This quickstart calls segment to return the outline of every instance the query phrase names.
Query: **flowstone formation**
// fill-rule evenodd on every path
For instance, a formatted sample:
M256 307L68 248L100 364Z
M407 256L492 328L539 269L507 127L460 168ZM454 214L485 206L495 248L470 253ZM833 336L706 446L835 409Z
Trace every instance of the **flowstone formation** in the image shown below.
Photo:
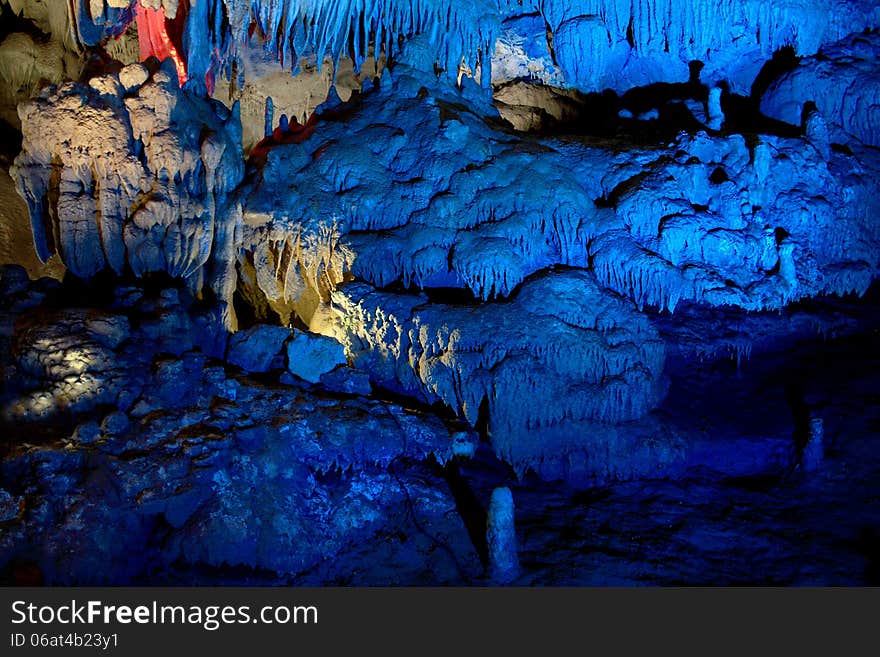
M230 302L235 284L234 261L236 209L228 197L242 179L240 123L236 112L180 89L172 67L164 66L152 73L142 64L133 64L116 73L92 78L87 85L69 83L47 88L40 98L19 108L23 129L22 151L10 171L29 209L37 253L43 261L56 252L71 273L86 279L108 267L118 275L128 271L138 276L157 271L186 280L196 294L208 286L223 303L226 325L235 326Z
M601 283L631 297L640 307L651 306L673 311L680 300L755 310L776 309L798 299L825 293L864 293L876 273L878 250L877 203L875 189L876 156L863 149L856 155L828 151L826 156L808 140L759 135L748 142L741 134L714 138L702 132L693 137L684 135L666 149L617 160L603 183L619 224L596 236L590 247L591 262Z
M609 453L620 437L611 427L645 417L662 400L663 347L649 319L658 312L674 312L681 302L750 311L777 310L799 300L823 294L864 293L875 275L878 260L876 155L856 142L845 148L819 148L810 138L681 132L672 142L618 152L600 143L524 136L505 129L475 84L466 80L461 89L427 81L414 68L430 49L415 39L395 68L346 104L333 99L317 111L314 124L289 144L276 144L255 167L254 183L243 187L243 264L256 272L251 282L271 300L282 301L312 329L339 338L375 384L431 402L442 401L475 426L482 422L497 454L521 470L556 472L572 453ZM595 473L624 472L608 457L589 462ZM302 235L326 235L321 248L302 249ZM320 288L323 303L305 302L304 290ZM303 277L303 253L312 253L311 275ZM671 450L659 448L659 463Z
M601 428L639 418L662 399L663 385L664 345L645 316L639 316L626 300L601 290L589 272L574 270L566 272L544 273L526 282L511 301L473 307L431 303L427 298L383 293L361 284L347 285L333 296L334 306L341 315L342 339L357 364L379 385L431 402L441 400L476 427L482 420L498 456L524 473L529 467L546 474L560 469L553 461L566 461L570 451L583 447L591 454L609 453L613 440ZM598 474L613 469L597 459L593 462Z
M804 535L797 518L805 495L814 497L815 527L836 523L843 507L852 526L874 526L876 458L872 429L873 397L877 275L880 264L880 120L877 113L880 6L870 1L512 0L0 0L0 238L0 266L0 289L0 527L0 578L25 583L375 583L556 582L573 562L593 575L636 536L648 537L639 572L679 559L694 580L690 544L700 547L718 580L727 581L718 546L758 522L750 555L767 552L767 526L783 526L785 552ZM41 267L17 247L27 222ZM838 492L823 503L810 487L822 477ZM593 514L613 488L625 495L606 505L609 521ZM838 546L856 544L841 530L822 541ZM719 515L708 534L693 518ZM651 490L670 500L656 515ZM813 583L808 566L790 580ZM691 581L670 569L662 581ZM594 489L573 499L568 486ZM845 580L858 570L848 555Z
M880 84L877 74L877 59L880 54L880 35L875 31L853 34L838 42L823 47L816 55L800 60L794 68L773 82L761 97L761 109L766 115L798 126L808 118L807 106L812 104L825 123L829 139L840 144L856 139L867 145L880 146Z
M368 6L218 2L113 4L94 9L109 35L128 19L138 23L142 54L166 57L160 69L134 64L82 84L66 83L21 106L24 144L12 172L30 210L38 255L59 254L71 273L88 279L107 267L118 274L162 272L185 280L197 296L207 287L219 301L224 326L234 329L233 294L256 317L330 336L346 348L313 342L302 366L288 371L316 383L346 357L360 369L350 389L378 388L444 405L483 433L498 455L522 473L530 468L547 476L627 477L641 470L624 466L625 453L643 450L645 434L663 435L651 413L663 401L665 348L652 319L685 303L760 312L823 294L865 293L877 271L876 154L836 119L838 111L817 106L802 122L803 137L719 132L724 120L721 88L708 89L692 73L688 85L695 128L650 144L525 135L509 128L484 86L518 69L545 83L588 91L593 83L616 88L599 70L581 71L567 53L594 52L593 62L627 74L630 86L642 78L615 65L593 33L600 25L612 47L634 52L633 64L654 82L663 80L645 62L662 60L657 44L687 44L668 56L690 63L705 49L701 76L737 78L733 59L712 59L713 53L751 53L762 62L783 45L800 54L867 48L873 41L854 37L828 45L840 32L873 20L872 10L855 5L822 24L801 21L801 13L826 15L827 6L784 11L768 6L722 7L722 13L754 38L738 52L732 32L707 36L705 19L672 1L653 20L645 7L606 6L584 15L559 2L537 5L549 33L547 64L532 15L505 3L456 4L442 17L424 5L387 1ZM355 73L369 56L392 55L389 66L344 102L334 92L305 122L275 114L267 96L263 139L252 150L245 180L239 112L206 98L224 71L246 79L255 32L272 55L295 68L305 55L317 64L351 54ZM288 343L283 335L260 330L226 356L265 372ZM686 460L675 440L654 442L637 461L664 464ZM781 89L816 91L821 85L796 85L783 77L763 98L781 107ZM570 106L556 121L574 120L583 97L558 93ZM867 58L859 58L851 69L864 76ZM492 77L489 54L494 52L501 66Z
M638 304L673 310L680 299L761 310L824 291L840 293L865 290L874 272L876 227L865 218L874 212L873 159L834 152L827 161L808 141L763 135L748 143L743 136L681 135L670 145L619 153L566 140L528 139L491 129L475 109L457 105L451 96L432 95L398 67L396 82L387 81L388 89L372 90L350 107L344 124L330 117L308 141L271 150L260 186L245 201L245 224L270 225L279 233L287 222L294 232L335 224L347 233L343 242L357 255L342 258L336 269L349 265L353 275L380 287L394 283L422 288L465 287L481 300L507 296L530 274L555 264L594 268L602 284L632 298Z

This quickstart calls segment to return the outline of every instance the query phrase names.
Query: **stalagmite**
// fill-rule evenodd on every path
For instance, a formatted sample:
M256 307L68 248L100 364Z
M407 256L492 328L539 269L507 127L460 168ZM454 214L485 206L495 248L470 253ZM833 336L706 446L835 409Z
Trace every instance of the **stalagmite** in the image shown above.
M267 96L265 104L265 110L264 117L265 115L264 126L265 124L264 133L265 137L269 137L273 134L274 128L274 105L271 96Z
M724 122L724 115L721 102L723 88L716 86L709 90L708 103L708 127L713 130L720 130Z
M824 429L822 417L810 417L809 430L807 438L807 442L803 449L801 456L801 466L806 472L810 472L820 469L824 456Z
M509 584L519 576L519 565L515 527L515 512L513 496L511 490L505 486L493 490L490 501L487 520L487 535L489 570L491 580L497 584Z
M805 105L803 121L803 127L806 139L817 149L822 157L828 161L831 157L831 143L828 125L824 117L817 109L815 103L810 102Z

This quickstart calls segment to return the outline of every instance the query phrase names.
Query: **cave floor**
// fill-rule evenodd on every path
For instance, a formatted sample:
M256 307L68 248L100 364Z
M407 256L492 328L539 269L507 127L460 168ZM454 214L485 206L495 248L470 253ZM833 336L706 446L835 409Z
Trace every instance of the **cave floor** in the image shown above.
M441 467L431 455L435 438L446 432L440 420L429 413L364 398L335 397L266 380L220 378L220 384L238 386L237 402L152 411L114 440L77 446L67 441L9 451L2 462L12 494L28 494L30 507L23 524L0 523L0 581L18 581L30 562L45 575L44 584L89 583L94 560L115 584L176 585L485 585L485 545L479 545L486 505L494 487L509 486L514 494L521 575L513 584L529 586L601 585L880 585L880 304L876 290L863 300L831 303L841 320L825 321L825 333L800 330L793 339L784 327L835 314L808 309L796 318L745 318L741 326L754 334L757 347L749 356L693 358L693 346L682 348L682 327L696 327L701 321L683 311L662 328L671 346L666 363L670 384L665 401L655 412L660 425L672 427L692 452L692 467L682 476L578 487L517 476L482 444L473 459ZM808 414L824 421L824 457L813 470L800 466L794 457L798 418ZM390 459L376 437L422 412L421 426L436 428L404 455ZM296 462L309 449L317 461L347 460L345 450L377 454L363 460L374 465L338 472L320 465L317 485ZM327 509L321 525L335 530L324 557L301 569L292 554L311 541L325 540L306 509ZM246 548L256 550L254 561L280 564L279 569L225 565ZM169 394L199 396L199 383L172 384ZM122 523L128 533L94 534L94 523ZM260 425L293 427L289 434L255 431ZM186 501L191 486L212 493ZM240 542L234 552L223 551L232 534ZM169 496L153 510L149 496ZM323 435L320 449L312 446L314 435ZM81 562L84 575L67 570ZM208 510L192 516L196 503Z
M811 473L797 468L752 475L721 478L707 472L676 481L629 482L572 493L540 484L517 489L517 524L521 543L522 583L537 585L856 585L880 583L880 388L876 374L880 365L880 331L843 340L811 340L788 354L767 355L719 368L705 367L702 376L674 377L664 410L690 420L693 432L708 432L718 441L753 436L788 436L792 431L792 413L785 395L784 381L801 380L809 404L824 422L825 454L819 468Z
M706 434L716 441L791 441L792 411L786 395L785 382L801 381L808 404L824 423L824 458L815 472L794 466L746 476L725 476L696 470L683 479L624 482L580 490L530 479L511 484L509 474L488 455L461 470L479 499L486 499L494 485L511 485L514 493L522 575L516 584L537 586L724 585L880 585L880 351L880 330L868 333L837 340L818 338L803 342L794 350L744 359L738 368L734 361L706 363L688 376L674 375L667 400L660 412L679 417L679 430ZM395 550L387 545L360 546L357 553L387 556L387 570L378 558L370 569L346 578L347 584L381 585L395 579ZM480 579L458 580L452 571L443 579L450 583L486 583ZM341 554L334 567L346 561Z

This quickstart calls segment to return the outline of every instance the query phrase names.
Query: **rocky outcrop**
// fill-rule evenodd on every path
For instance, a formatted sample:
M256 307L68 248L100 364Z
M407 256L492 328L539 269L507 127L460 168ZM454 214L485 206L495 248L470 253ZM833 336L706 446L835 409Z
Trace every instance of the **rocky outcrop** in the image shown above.
M38 255L44 260L56 252L70 272L87 279L107 267L118 274L128 271L138 275L159 271L185 279L197 294L207 285L223 303L225 324L235 326L230 300L235 286L234 257L237 211L229 196L241 179L243 169L239 120L236 113L179 88L174 68L167 65L150 74L139 63L119 73L93 78L88 85L69 83L47 89L38 99L20 107L24 135L21 155L17 157L11 173L28 205Z
M3 450L0 497L0 567L4 572L21 557L38 564L45 584L122 584L163 572L171 584L176 573L215 572L217 580L245 569L274 581L308 581L310 571L386 531L413 534L397 559L402 573L432 582L481 576L481 567L438 468L454 456L454 440L461 440L461 426L448 426L434 415L350 393L335 395L299 380L255 379L207 353L224 354L209 335L213 323L203 323L184 290L170 288L152 294L135 287L119 287L105 306L72 308L63 303L71 294L54 281L29 282L21 268L1 268L0 277L0 338L4 384L0 400ZM448 543L456 550L436 550Z
M880 56L880 34L876 32L854 34L839 42L823 47L817 55L800 60L795 68L772 83L761 98L761 109L766 115L799 126L803 125L808 117L805 111L810 103L831 129L830 137L836 142L843 144L855 139L872 146L880 146L880 80L877 61Z
M595 454L606 449L597 426L608 426L637 419L659 403L663 393L664 346L648 321L621 298L601 291L590 272L576 271L539 275L526 282L510 302L467 308L429 302L425 297L396 295L374 291L363 285L347 285L334 294L333 304L340 317L340 336L357 365L369 372L374 383L432 403L440 399L474 426L483 425L498 456L524 472L528 467L550 471L550 462L567 459L570 451L582 448Z
M346 104L332 102L319 109L313 131L268 151L265 163L254 167L254 185L243 188L244 261L254 268L254 283L270 299L294 299L321 285L321 308L296 316L317 331L338 337L373 383L430 402L443 401L473 426L486 425L497 455L518 467L553 473L569 468L571 454L587 455L574 469L626 476L626 455L641 451L647 427L616 432L615 423L638 422L662 399L663 348L655 336L651 317L686 302L754 311L781 309L795 301L829 293L864 293L875 276L878 251L873 173L879 162L870 149L848 153L814 148L808 139L681 132L671 142L621 151L572 139L533 138L497 130L492 108L472 85L452 94L441 82L429 84L403 60L370 91ZM662 440L653 456L659 463L678 460L676 442Z

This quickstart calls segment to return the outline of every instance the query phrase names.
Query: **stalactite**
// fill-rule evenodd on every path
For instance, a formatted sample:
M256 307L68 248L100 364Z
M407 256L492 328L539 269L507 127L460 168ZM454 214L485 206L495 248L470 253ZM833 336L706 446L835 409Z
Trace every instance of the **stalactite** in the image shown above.
M117 74L93 78L88 85L69 83L49 89L39 98L20 107L24 135L22 152L10 171L29 207L38 254L44 259L56 252L71 272L86 279L107 267L119 274L127 270L139 276L158 270L187 280L199 291L205 281L225 304L227 325L234 327L231 303L230 267L234 271L235 224L240 221L240 211L231 210L227 199L244 174L240 148L240 120L236 110L230 111L202 98L180 90L175 67L166 64L149 79L139 63Z
M178 77L179 83L182 87L187 79L187 72L182 40L184 23L189 4L188 0L182 0L180 6L175 2L173 15L166 13L168 9L164 6L152 7L146 6L143 2L136 4L136 19L141 61L153 56L162 61L169 58L173 61Z
M355 360L381 385L419 396L429 402L442 400L471 423L476 423L481 400L487 398L493 444L500 455L520 454L525 460L543 452L546 445L541 435L557 426L587 422L614 423L639 418L659 401L663 392L662 373L665 357L663 344L648 321L619 296L603 291L589 272L574 270L562 273L540 275L524 283L514 302L470 308L428 303L421 297L378 292L362 284L348 284L332 295L333 306L341 316L340 336Z

